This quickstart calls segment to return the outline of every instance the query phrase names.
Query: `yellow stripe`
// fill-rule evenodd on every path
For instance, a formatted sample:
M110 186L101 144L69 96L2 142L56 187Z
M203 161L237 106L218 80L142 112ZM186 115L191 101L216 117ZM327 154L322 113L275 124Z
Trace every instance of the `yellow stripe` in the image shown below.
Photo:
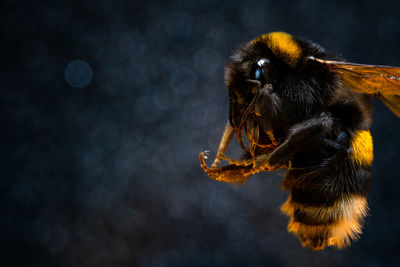
M373 144L372 137L369 130L360 130L356 131L353 137L351 144L353 150L352 153L352 158L353 162L357 163L357 164L369 166L372 164L373 158Z
M317 207L307 206L303 204L291 202L291 195L281 208L282 212L290 216L290 220L288 226L288 231L298 236L303 246L309 246L315 250L320 250L327 246L334 246L340 249L350 245L351 240L356 240L361 232L363 219L368 212L368 206L365 197L354 195L348 195L336 201L335 204L329 207ZM310 225L295 221L294 218L294 212L296 209L307 213L309 218L314 218L319 219L323 218L334 219L334 223L315 225ZM319 240L319 242L315 244L315 240Z
M314 250L321 250L325 248L325 246L334 246L340 249L342 249L350 245L352 240L357 240L362 232L362 219L358 219L352 218L343 219L333 224L327 225L307 225L294 221L293 216L290 220L287 228L289 232L299 237L301 242L303 246L310 246ZM313 244L312 241L316 239L320 239L319 244Z
M291 195L281 207L281 212L289 216L293 216L295 209L300 211L306 214L309 219L313 219L316 221L327 221L331 220L338 221L344 218L348 218L356 216L359 217L365 217L368 211L368 206L365 197L356 195L351 195L347 196L343 196L341 199L336 200L332 206L311 206L291 201Z
M283 32L273 32L266 34L262 35L253 40L253 43L262 42L266 43L273 53L278 56L283 58L282 60L292 66L296 65L301 56L301 49L298 44L291 35Z

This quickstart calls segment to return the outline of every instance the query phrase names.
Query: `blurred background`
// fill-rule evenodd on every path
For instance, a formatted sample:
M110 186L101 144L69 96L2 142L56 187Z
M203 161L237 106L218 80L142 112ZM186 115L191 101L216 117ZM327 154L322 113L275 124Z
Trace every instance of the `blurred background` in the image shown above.
M288 194L279 188L284 173L263 173L252 177L240 187L210 180L200 167L198 153L208 148L214 156L228 115L227 93L223 83L223 68L229 56L237 46L263 33L274 31L283 31L308 38L354 62L400 66L400 3L393 1L324 1L306 0L291 2L266 0L258 1L233 0L222 2L206 0L146 1L110 0L88 1L19 1L3 0L0 4L0 104L1 117L0 241L2 266L323 266L400 266L400 238L399 149L400 121L378 101L374 101L374 123L372 129L375 147L375 159L372 170L373 179L368 200L371 208L361 239L343 252L330 248L320 252L303 249L297 239L286 231L288 219L278 211Z

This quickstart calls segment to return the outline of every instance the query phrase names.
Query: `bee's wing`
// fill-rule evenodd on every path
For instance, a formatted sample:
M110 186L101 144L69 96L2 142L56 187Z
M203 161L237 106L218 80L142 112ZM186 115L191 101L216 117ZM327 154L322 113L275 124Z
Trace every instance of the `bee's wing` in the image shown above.
M332 71L338 74L343 82L353 91L360 93L367 94L376 97L382 101L396 116L400 117L400 67L396 67L376 65L365 65L346 62L325 60L310 57L310 59L324 64Z

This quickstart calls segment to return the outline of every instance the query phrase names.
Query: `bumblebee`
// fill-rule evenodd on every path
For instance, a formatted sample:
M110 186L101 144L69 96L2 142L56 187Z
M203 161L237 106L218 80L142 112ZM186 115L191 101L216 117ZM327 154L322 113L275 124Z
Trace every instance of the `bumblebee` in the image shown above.
M400 117L400 68L394 67L349 63L327 52L320 46L308 40L297 38L284 32L272 32L258 37L237 49L231 57L225 68L225 81L229 94L229 118L222 136L216 157L211 167L206 165L207 152L201 152L199 156L202 168L213 179L229 183L233 182L242 183L251 175L259 172L286 169L286 174L282 184L283 189L290 192L287 201L281 206L281 211L289 217L288 230L299 238L303 246L308 246L315 250L321 250L328 246L342 249L358 238L362 231L363 219L368 214L367 195L371 175L370 171L373 158L373 141L370 133L372 105L371 96L380 99L396 116ZM236 160L224 155L234 134L244 151L243 159ZM229 165L218 167L221 160L227 161Z

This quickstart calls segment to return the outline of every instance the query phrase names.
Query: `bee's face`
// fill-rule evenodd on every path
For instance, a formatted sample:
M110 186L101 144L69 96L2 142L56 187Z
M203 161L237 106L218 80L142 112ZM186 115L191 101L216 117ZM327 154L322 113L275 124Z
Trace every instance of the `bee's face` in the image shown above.
M233 127L238 127L243 116L247 109L253 101L257 101L259 97L256 98L264 88L273 86L276 82L275 75L276 77L276 70L274 66L267 57L249 60L237 61L233 61L231 65L226 68L226 73L227 85L229 90L230 106L230 122ZM257 114L255 109L248 110L251 116ZM255 102L254 104L255 108L257 106Z
M326 53L318 46L297 40L287 34L281 33L271 33L257 38L244 46L238 49L225 69L225 79L229 92L230 103L229 112L230 123L237 132L242 127L246 127L246 123L259 126L262 133L272 129L276 138L282 140L284 139L290 126L313 116L316 111L320 112L322 107L329 101L334 85L334 75L327 70L315 67L312 62L308 62L304 59L312 54L320 57Z

